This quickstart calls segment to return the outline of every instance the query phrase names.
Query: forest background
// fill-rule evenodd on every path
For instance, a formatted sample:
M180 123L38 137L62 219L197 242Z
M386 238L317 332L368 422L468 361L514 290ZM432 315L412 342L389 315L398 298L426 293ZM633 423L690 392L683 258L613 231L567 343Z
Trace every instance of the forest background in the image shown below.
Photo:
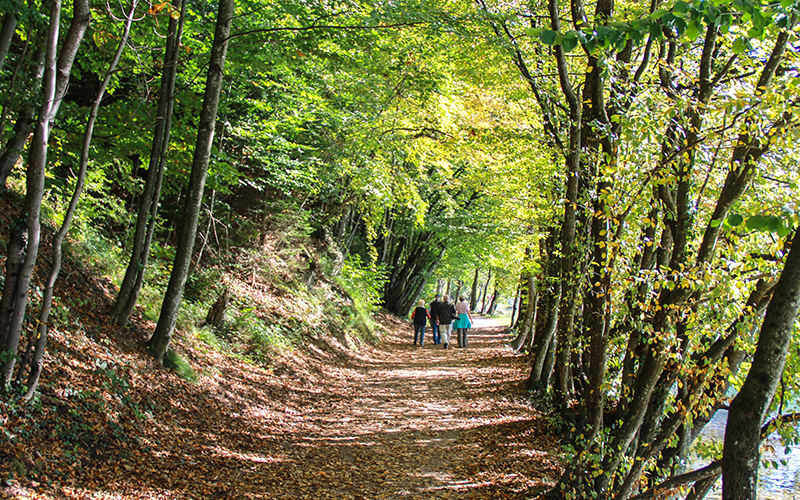
M797 224L797 3L731 0L636 3L592 2L270 2L108 3L4 0L0 53L2 95L0 177L4 181L6 266L0 310L0 340L5 412L36 399L40 379L46 375L49 330L70 331L70 305L56 294L64 249L68 258L88 262L114 285L108 319L121 327L141 318L155 323L147 351L161 364L180 366L180 352L170 349L174 328L220 327L248 355L267 358L285 346L300 345L309 313L302 307L278 317L239 285L267 282L286 295L297 293L327 316L341 316L326 293L344 293L348 328L369 332L369 312L378 305L403 317L420 297L468 291L474 309L493 310L500 299L518 304L512 346L531 353L530 390L552 406L555 421L574 436L570 464L551 494L557 498L632 498L679 490L699 499L722 474L727 498L754 498L761 436L779 430L788 444L798 439L789 409L797 391L797 351L791 348L800 294L799 248L791 245ZM708 467L685 472L684 460L703 427L721 407L740 420L723 449L705 449Z

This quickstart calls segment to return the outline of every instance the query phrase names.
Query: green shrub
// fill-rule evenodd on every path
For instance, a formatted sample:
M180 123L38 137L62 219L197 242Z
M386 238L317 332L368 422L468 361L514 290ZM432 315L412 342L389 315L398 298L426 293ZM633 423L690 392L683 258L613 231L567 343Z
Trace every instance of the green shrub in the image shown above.
M256 363L267 364L276 356L283 352L293 349L300 341L301 336L298 329L290 326L267 322L268 320L256 314L256 309L251 307L238 311L229 309L232 318L225 329L226 340L233 350Z
M342 312L347 325L367 338L371 338L375 329L372 315L380 308L381 292L387 279L385 268L365 265L357 255L349 255L345 261L341 271L333 280L344 290L352 301Z
M221 352L226 347L220 338L215 334L213 329L209 326L204 326L199 328L193 325L190 332L197 338L206 344Z

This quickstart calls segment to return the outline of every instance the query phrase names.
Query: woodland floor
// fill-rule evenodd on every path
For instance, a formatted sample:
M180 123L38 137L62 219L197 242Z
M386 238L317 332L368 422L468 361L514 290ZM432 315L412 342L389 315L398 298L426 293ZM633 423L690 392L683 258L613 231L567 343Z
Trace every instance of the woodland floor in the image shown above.
M528 369L525 356L515 355L507 346L505 330L489 319L478 319L466 349L443 349L441 345L413 346L410 325L384 315L380 321L383 343L349 352L327 346L311 346L319 359L285 363L266 371L208 350L202 358L210 358L198 383L191 384L139 360L133 363L129 394L142 411L134 419L108 411L104 417L86 415L83 430L90 428L104 439L73 438L82 455L69 457L70 448L34 439L0 455L0 479L8 478L12 466L1 462L15 455L28 471L28 479L6 480L0 487L0 498L91 498L370 499L447 499L530 498L554 482L560 472L555 439L547 434L544 418L526 401L522 387ZM91 356L111 354L117 364L143 359L131 345L127 354L98 349L79 360L63 360L67 369L92 362ZM52 385L48 402L68 406L65 388ZM52 434L66 431L54 424Z

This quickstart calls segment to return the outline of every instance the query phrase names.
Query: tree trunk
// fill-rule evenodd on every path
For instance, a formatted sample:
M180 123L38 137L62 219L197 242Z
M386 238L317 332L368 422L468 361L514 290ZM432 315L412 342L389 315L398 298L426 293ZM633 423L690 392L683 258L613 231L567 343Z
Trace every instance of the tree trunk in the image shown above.
M522 329L525 318L525 311L527 311L528 305L531 298L529 282L530 274L528 270L523 270L521 274L520 274L518 291L519 299L517 306L517 319L511 323L513 329L520 331Z
M189 190L184 207L181 229L173 267L161 310L158 323L148 345L155 360L162 364L171 340L193 251L197 230L198 221L214 136L215 124L222 86L225 62L235 5L235 0L220 0L217 21L203 104L189 185Z
M24 98L18 103L17 120L14 125L11 138L5 143L3 150L0 154L0 189L4 189L8 176L19 159L27 142L36 119L37 106L36 101L40 94L45 68L47 26L43 25L32 35L34 48L27 65L26 76L22 79L28 90L24 94ZM8 97L3 108L3 116L6 117L9 106ZM23 65L22 59L18 65Z
M10 320L3 318L0 324L8 324L8 331L0 334L8 342L3 348L7 355L0 369L0 381L4 386L11 381L21 331L26 311L29 287L38 254L41 232L40 214L43 195L49 135L57 112L65 93L73 62L90 20L90 10L88 0L75 1L73 7L73 19L56 61L61 9L61 0L52 0L50 6L50 25L48 35L42 105L29 151L29 161L26 178L26 195L24 209L26 219L27 241L24 259L18 272L16 283L5 282L3 294L10 293L16 294ZM7 275L13 274L7 267Z
M472 284L469 304L470 306L470 311L474 311L477 307L477 299L479 284L479 275L480 269L476 268Z
M510 326L513 328L515 321L515 316L517 312L521 291L521 284L518 284L515 292L514 299L512 306L510 321Z
M782 375L790 342L800 306L800 231L796 231L782 272L767 309L750 370L740 391L731 403L726 427L722 463L723 484L722 493L723 500L755 500L757 496L757 480L760 454L761 428Z
M499 291L497 287L497 280L495 280L495 287L487 313L488 315L492 315L495 313L499 300Z
M569 77L569 69L563 47L556 45L554 51L561 90L568 104L570 125L569 134L569 145L565 159L566 174L567 176L564 203L564 214L560 238L561 261L560 278L562 282L562 296L557 328L558 338L555 363L554 402L562 413L566 413L571 394L570 381L570 353L572 346L572 333L578 298L576 282L578 278L577 257L577 208L580 202L578 198L581 176L581 164L580 160L582 138L581 125L581 97L574 89ZM549 0L548 5L551 27L554 31L559 31L561 27L557 1Z
M492 277L492 268L490 267L488 271L488 275L485 284L483 288L483 295L482 293L483 301L482 299L480 314L484 314L486 310L486 299L489 287Z
M524 315L520 310L520 317L522 321L518 321L519 326L517 337L512 341L510 347L517 352L525 343L532 331L533 327L538 295L534 276L530 273L526 273L526 282L524 285L527 290L527 298L525 306Z
M2 28L0 30L0 72L2 70L5 60L11 45L17 24L17 18L15 12L6 12L3 18Z
M136 7L138 0L132 0L130 11L126 16L123 30L117 50L109 65L92 106L86 127L81 152L79 169L73 194L61 225L53 240L53 258L49 275L43 291L42 305L40 309L34 353L31 362L31 368L27 384L27 391L24 399L29 400L34 396L42 369L42 361L49 331L49 314L51 309L54 286L61 268L62 260L62 243L67 234L80 197L84 187L94 126L98 115L99 108L109 82L125 48Z
M537 322L541 329L537 329L532 356L532 365L528 383L530 389L541 389L547 387L542 385L548 353L552 351L555 337L561 296L561 283L557 281L546 288L540 300L544 305L538 312L537 317L541 318Z
M157 220L160 196L169 145L174 102L174 95L177 72L177 59L185 17L186 2L181 2L181 14L178 20L170 18L164 58L164 67L161 82L156 125L154 133L145 188L140 201L130 260L111 315L113 323L124 326L127 322L138 300L138 296L143 282L149 256L149 251Z

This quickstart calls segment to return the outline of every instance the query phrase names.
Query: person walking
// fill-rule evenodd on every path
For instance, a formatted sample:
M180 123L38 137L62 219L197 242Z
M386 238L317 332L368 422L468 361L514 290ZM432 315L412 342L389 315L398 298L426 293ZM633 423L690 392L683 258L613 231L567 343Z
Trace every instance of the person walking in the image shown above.
M414 345L416 346L418 340L420 346L423 346L426 323L426 321L429 315L424 305L424 301L419 299L418 305L412 313L412 318L414 326Z
M438 308L441 303L440 298L440 294L436 293L434 301L430 302L429 309L428 309L432 331L432 336L434 345L437 345L441 343L439 332L438 317Z
M457 339L459 348L467 347L467 335L468 329L470 329L472 325L472 320L468 302L464 296L459 296L459 302L455 305L455 309L458 315L452 327L456 330Z
M456 314L455 307L449 301L449 296L444 294L443 302L438 306L437 317L439 325L441 339L444 344L444 348L448 350L449 346L450 336L452 332L452 321Z

